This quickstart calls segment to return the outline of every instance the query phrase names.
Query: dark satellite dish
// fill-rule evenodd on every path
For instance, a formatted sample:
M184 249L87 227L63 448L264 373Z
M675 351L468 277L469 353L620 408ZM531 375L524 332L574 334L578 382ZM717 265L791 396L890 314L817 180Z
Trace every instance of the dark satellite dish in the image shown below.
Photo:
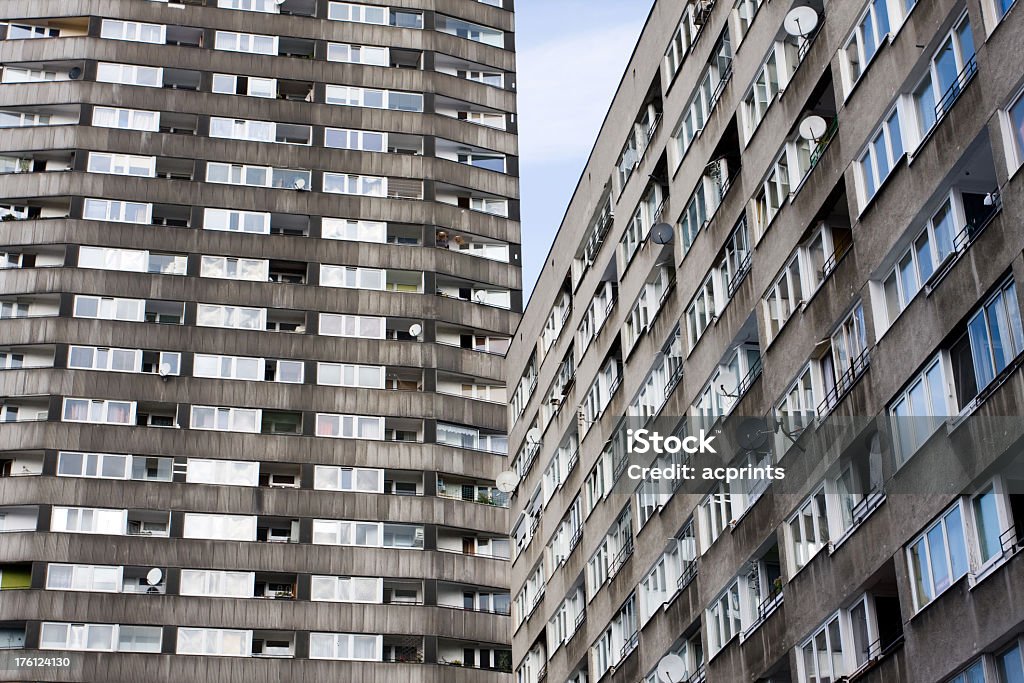
M68 75L71 80L77 80L81 78L82 74L82 69L79 67L74 67L69 71Z
M742 448L749 451L755 451L759 450L765 446L771 432L764 418L748 417L743 420L737 427L736 434L737 441Z

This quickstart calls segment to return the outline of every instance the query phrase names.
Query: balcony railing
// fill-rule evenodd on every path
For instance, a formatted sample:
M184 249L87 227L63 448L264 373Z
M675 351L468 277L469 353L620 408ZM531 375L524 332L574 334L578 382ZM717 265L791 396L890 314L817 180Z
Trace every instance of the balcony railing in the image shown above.
M834 138L838 130L838 117L834 117L823 135L817 142L816 146L811 152L809 159L809 167L804 177L808 176L815 167Z
M870 364L870 349L865 348L858 356L851 359L849 368L836 378L835 383L827 393L817 407L817 416L823 417L836 407L840 401L850 390L868 368Z
M985 204L987 211L972 217L960 231L954 236L952 256L947 258L931 277L926 285L926 292L930 293L951 270L955 264L986 229L1000 212L1003 206L1001 193L997 190L987 194Z
M697 577L697 563L695 560L687 563L677 580L677 589L681 590L691 583Z
M935 122L931 128L937 127L958 99L966 87L973 79L978 70L976 58L972 56L966 63L964 67L955 80L949 87L935 106Z
M637 648L639 640L639 633L637 630L625 641L620 651L620 661L628 656L631 652Z
M620 569L621 569L632 555L634 551L634 542L631 536L627 541L609 565L608 574L609 580L615 577Z

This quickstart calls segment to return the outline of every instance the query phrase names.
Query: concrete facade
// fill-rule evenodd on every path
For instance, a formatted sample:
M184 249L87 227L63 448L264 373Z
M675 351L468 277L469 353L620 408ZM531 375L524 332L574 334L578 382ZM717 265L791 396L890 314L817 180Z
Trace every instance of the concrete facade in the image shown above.
M395 5L318 0L60 1L0 2L0 554L0 647L6 656L68 656L71 666L39 669L3 665L0 680L125 681L154 680L505 680L509 671L508 500L494 486L507 449L503 356L522 309L512 0L428 0Z
M1006 355L968 329L1020 323L1024 203L1021 187L1021 7L987 0L916 2L660 1L655 2L569 206L508 356L511 409L510 453L521 480L513 499L512 638L517 681L663 683L655 667L669 653L682 658L681 681L804 683L841 680L918 682L1019 680L1022 621L1020 413L1024 398L1019 332ZM730 464L784 467L786 482L716 488L661 488L630 480L623 431L648 422L667 435L704 427L729 439L755 417L755 442L728 452Z

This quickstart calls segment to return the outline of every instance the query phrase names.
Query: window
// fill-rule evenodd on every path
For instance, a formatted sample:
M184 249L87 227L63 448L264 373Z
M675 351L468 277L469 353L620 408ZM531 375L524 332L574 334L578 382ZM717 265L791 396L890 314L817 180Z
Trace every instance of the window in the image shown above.
M56 37L60 37L60 30L56 28L51 28L44 26L37 26L26 24L22 25L16 24L8 24L5 39L10 40L36 39Z
M758 240L762 237L776 216L788 200L790 195L790 175L785 150L772 166L760 189L755 195L751 202L755 234Z
M818 681L827 681L842 680L849 671L846 662L847 656L844 652L843 631L840 621L840 616L838 613L800 646L797 659L800 683L814 683Z
M101 25L101 38L139 42L161 44L165 42L166 27L159 24L143 23L131 21L124 21L109 19L103 19Z
M376 440L382 440L384 436L384 418L353 415L346 415L319 413L316 416L316 435L321 437L340 438L352 438Z
M49 650L92 651L115 651L117 647L117 625L105 624L83 624L43 622L40 628L40 649Z
M973 544L977 551L975 555L978 561L977 576L982 574L1004 557L1004 543L1007 539L1007 534L1015 534L1016 530L1012 531L1012 510L1008 510L1004 479L998 478L989 483L979 494L972 497L970 503L971 516L973 523Z
M271 218L270 213L264 213L235 210L206 208L204 211L203 228L209 230L240 232L259 234L269 234Z
M254 542L257 537L257 520L255 516L184 513L183 538L215 540L245 541Z
M907 550L910 575L916 609L922 608L968 572L968 560L964 537L964 530L961 503L957 502L920 536L910 544Z
M216 31L214 49L268 55L278 55L278 36Z
M115 83L160 88L163 84L163 68L100 62L97 66L97 73L96 80L100 82Z
M96 424L125 425L135 424L135 403L127 401L81 399L77 398L65 398L63 403L62 420L66 422L84 422Z
M804 302L800 256L798 252L791 260L765 295L763 299L768 341L772 341L780 332L782 328L790 318Z
M60 476L120 479L128 479L130 472L131 456L101 453L88 453L82 452L60 451L58 455L57 475Z
M859 170L858 175L861 193L861 209L863 210L895 167L904 153L898 108L892 111L878 131L873 135L867 149L859 156L857 165Z
M371 547L382 547L381 530L382 524L375 522L359 522L336 520L322 520L318 519L313 522L313 544Z
M118 626L118 644L117 648L119 652L136 652L157 653L161 652L162 634L162 626Z
M582 321L578 329L578 342L581 356L602 328L609 314L615 299L615 285L608 280L599 284L596 291L583 315Z
M269 261L261 259L250 259L203 255L201 261L200 277L265 282L269 279Z
M125 535L127 527L127 511L118 509L88 508L53 506L52 511L50 530L56 532L62 532L115 535Z
M191 416L190 425L192 429L239 432L248 433L259 433L261 424L261 410L244 408L223 408L193 405L191 409Z
M1004 119L1004 129L1008 142L1008 151L1007 158L1011 173L1021 166L1024 161L1024 91L1017 98L1007 109Z
M314 574L311 579L311 601L364 603L379 604L383 602L383 579L370 577L319 576Z
M280 13L280 6L282 3L277 0L217 0L217 7L238 10L251 11L269 13ZM156 0L160 2L165 0Z
M984 659L979 659L961 672L948 681L948 683L986 683L987 679L986 677ZM1022 676L1019 680L1024 680L1024 671L1022 671Z
M925 369L918 374L889 407L889 412L894 424L898 445L897 454L898 462L903 463L924 443L945 419L950 412L944 368L940 354L927 363Z
M382 7L343 2L330 2L328 8L328 19L335 20L384 25L388 24L388 8Z
M225 94L233 94L275 99L278 95L277 79L272 78L242 77L232 74L213 73L211 92ZM276 0L268 0L277 8Z
M781 455L786 452L794 440L798 438L801 432L815 420L818 402L817 397L821 390L816 386L811 367L808 363L784 396L776 405L775 410L777 418L781 423L781 427L775 435L776 452Z
M499 30L475 24L443 15L436 15L436 30L445 33L470 40L501 48L505 47L504 33Z
M266 309L235 306L224 306L199 303L197 309L196 325L200 327L215 327L245 330L263 330L266 326Z
M641 244L645 242L652 228L659 216L659 210L661 206L662 189L659 184L653 182L648 189L636 209L632 219L626 227L624 235L621 241L623 261L625 265L629 264L637 252Z
M90 220L144 224L150 224L152 220L152 205L145 203L87 198L84 202L83 218Z
M866 354L868 347L863 307L859 301L852 311L828 340L828 347L825 354L818 362L818 367L821 374L823 401L826 410L831 410L867 367L867 359Z
M1019 683L1024 680L1024 661L1022 661L1022 649L1019 643L1010 648L996 655L996 666L999 677L999 683Z
M698 27L694 24L691 10L686 10L672 38L664 59L666 76L664 80L666 84L671 83L674 77L688 54L699 31Z
M823 488L816 492L798 508L787 524L787 539L790 545L791 566L790 571L791 576L801 569L822 549L829 544L829 530L826 513L826 495Z
M97 106L93 108L92 121L92 126L154 132L159 130L160 113L156 112L123 108Z
M919 139L923 139L937 122L953 104L973 73L965 71L972 67L975 51L969 18L965 14L944 41L929 63L927 73L913 92Z
M868 7L842 51L846 93L849 94L877 52L882 43L887 39L890 31L890 24L887 0L869 0Z
M882 282L882 290L888 322L890 326L931 277L954 252L954 240L958 225L963 221L959 217L960 205L954 192L928 220L924 228L898 260L892 270Z
M743 137L744 145L749 142L765 117L767 110L788 84L800 61L797 44L787 41L777 41L771 48L767 57L757 73L741 107Z
M395 91L380 90L350 86L333 85L327 84L326 89L326 104L390 109L402 111L423 112L423 95L418 93L411 93Z
M90 152L88 162L88 173L98 173L133 176L138 177L155 177L155 157L149 157Z
M260 462L188 458L185 482L191 483L246 486L253 487L258 486Z
M68 367L74 369L101 370L123 372L140 372L142 363L142 351L137 349L125 349L81 346L70 346L68 356Z
M181 569L179 595L190 596L247 598L253 597L255 585L255 574L251 572L240 572L188 569Z
M383 654L383 636L359 634L331 633L319 633L315 632L310 634L310 659L324 659L362 661L381 661Z
M265 378L265 361L259 358L202 354L196 354L194 358L193 376L202 377L259 381Z
M715 599L706 611L708 636L709 656L712 656L723 648L733 638L739 635L742 631L739 583L737 579L719 597Z
M982 393L995 379L1024 349L1024 336L1014 282L1010 278L968 319L966 331L953 345L949 351L956 394L955 398L962 414L973 408L981 397Z
M385 385L385 366L332 363L319 362L317 380L319 384L329 386L340 386L379 389L383 389Z
M362 316L339 314L320 313L319 318L319 331L320 335L359 338L384 339L386 319L382 317Z
M276 135L276 124L272 122L218 117L211 117L209 137L266 142L274 142Z
M351 467L323 466L317 465L314 470L314 488L320 490L343 491L374 493L384 493L384 469Z
M380 221L350 220L324 217L322 221L321 238L330 239L376 243L387 243L387 223Z
M121 591L122 581L122 567L117 566L63 564L52 563L47 566L46 585L47 590L62 590L117 593Z
M387 143L388 137L387 133L370 131L333 128L326 128L324 146L330 148L377 152L385 152L389 149Z
M730 19L732 28L735 36L737 45L741 42L750 28L761 5L764 0L736 0Z
M385 289L385 271L381 269L321 264L320 269L320 286L361 289L380 290Z
M340 43L328 43L327 50L327 61L383 66L389 66L390 62L389 51L387 47L381 47Z
M725 82L732 76L732 47L728 32L724 32L713 50L709 61L689 103L684 109L673 135L673 144L668 148L674 167L678 168L694 139L700 135L720 96Z
M693 349L705 330L717 316L719 308L716 295L715 280L713 276L709 276L699 288L693 301L688 308L686 313L689 344L689 349Z
M252 653L252 631L248 630L204 628L180 627L177 630L177 654L249 657Z
M324 192L331 193L378 197L383 197L387 195L388 179L383 177L335 173L324 173Z

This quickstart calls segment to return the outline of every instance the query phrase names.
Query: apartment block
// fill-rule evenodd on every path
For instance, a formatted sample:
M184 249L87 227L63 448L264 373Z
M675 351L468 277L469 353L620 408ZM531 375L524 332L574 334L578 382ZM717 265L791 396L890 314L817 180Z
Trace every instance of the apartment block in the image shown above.
M623 76L509 352L510 456L520 481L512 499L512 645L516 683L638 683L1015 682L1023 680L1024 500L1024 388L1021 289L1024 284L1024 67L1024 7L1009 0L656 0ZM631 478L624 430L648 423L672 434L747 435L720 460L735 467L782 468L786 481L710 482L704 489ZM689 456L665 454L655 463L683 467Z
M0 5L0 640L2 681L506 680L510 672L507 497L494 487L508 450L503 359L522 309L512 0L404 0L400 3L314 0L1 0ZM11 663L14 657L66 658L66 665L29 668Z

